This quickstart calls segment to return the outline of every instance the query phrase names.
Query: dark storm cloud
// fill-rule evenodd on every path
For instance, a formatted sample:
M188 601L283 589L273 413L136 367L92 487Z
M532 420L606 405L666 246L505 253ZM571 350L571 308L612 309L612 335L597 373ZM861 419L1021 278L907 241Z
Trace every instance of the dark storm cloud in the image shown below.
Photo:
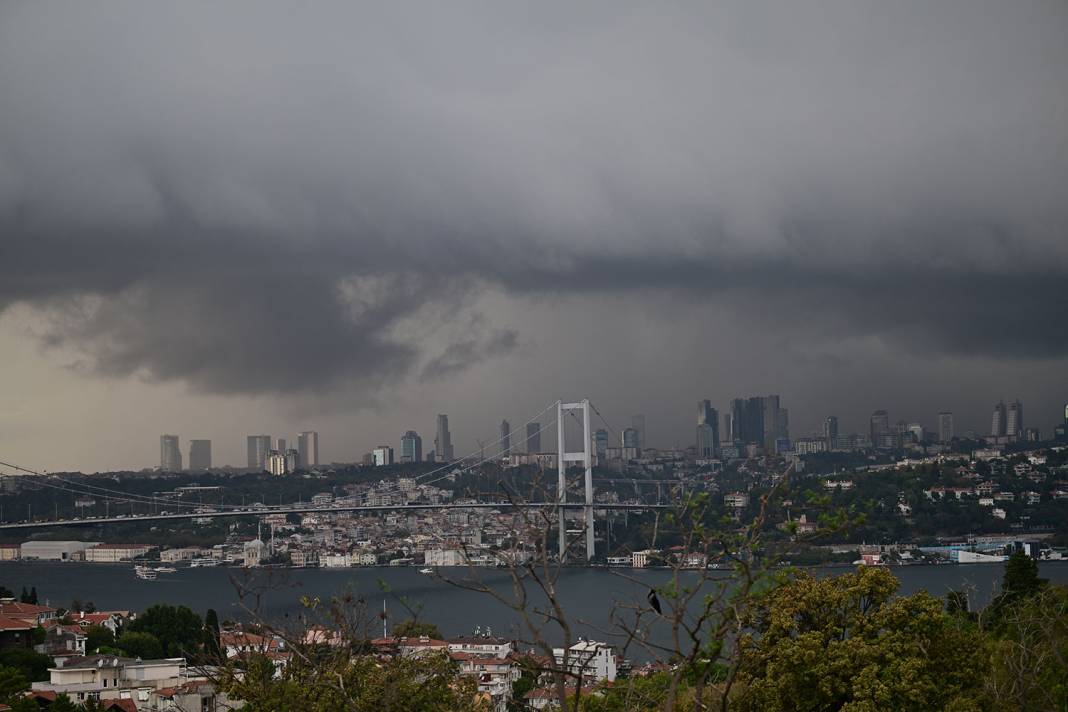
M0 10L0 308L26 302L43 313L45 343L74 351L92 372L180 382L211 392L315 391L341 383L376 384L411 372L438 378L515 348L515 324L493 324L472 335L463 326L471 296L486 287L520 293L653 289L722 301L761 325L799 323L828 335L871 333L911 350L1011 357L1063 355L1068 263L1068 82L1068 10L1059 2L1017 4L947 0L934 2L682 6L438 4L390 6L183 3L176 6L7 4Z

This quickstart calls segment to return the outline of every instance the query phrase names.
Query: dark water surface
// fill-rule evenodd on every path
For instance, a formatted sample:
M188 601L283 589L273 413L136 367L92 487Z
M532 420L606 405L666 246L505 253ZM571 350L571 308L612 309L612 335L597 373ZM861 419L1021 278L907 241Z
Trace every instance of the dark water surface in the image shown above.
M325 601L348 590L367 601L370 608L380 610L385 599L392 621L409 617L398 600L400 596L421 607L420 618L437 624L445 636L466 633L479 626L507 636L519 632L516 614L484 594L463 590L410 568L382 568L247 570L222 568L180 568L176 574L161 574L156 582L137 579L128 565L17 561L0 563L0 583L18 593L22 587L36 586L41 601L66 608L73 599L93 603L100 609L141 610L155 603L183 604L202 614L209 608L217 609L220 619L246 619L238 600L237 585L252 585L265 590L259 608L269 619L278 621L301 612L300 596L319 597ZM605 640L613 605L644 602L648 587L665 581L670 573L662 570L618 570L637 581L631 581L604 569L565 569L557 586L570 620L580 622L579 632ZM972 591L972 600L983 604L991 598L1003 573L1003 564L912 566L891 568L901 582L900 593L909 594L922 589L941 597L949 590L966 588ZM487 569L479 571L483 581L506 596L511 589L507 572ZM1057 583L1068 583L1068 562L1046 562L1040 565L1041 575ZM820 575L846 573L849 568L821 568ZM458 579L467 575L464 569L442 569Z

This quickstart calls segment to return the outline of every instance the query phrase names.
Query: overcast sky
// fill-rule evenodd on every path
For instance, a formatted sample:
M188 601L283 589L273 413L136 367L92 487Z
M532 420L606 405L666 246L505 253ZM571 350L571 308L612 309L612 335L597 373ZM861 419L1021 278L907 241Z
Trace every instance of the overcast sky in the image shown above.
M449 412L458 453L494 437L502 417L516 428L555 399L591 397L616 430L635 412L646 412L652 445L693 444L696 400L709 397L722 412L733 397L778 392L791 413L791 435L808 435L828 413L839 414L845 430L865 430L873 408L933 427L938 409L955 410L959 428L987 429L994 400L1020 397L1028 424L1049 431L1068 396L1068 8L1062 0L1012 2L975 0L738 2L708 3L173 3L3 3L0 17L0 458L40 468L97 470L158 464L160 432L213 439L216 464L244 464L246 434L320 430L324 460L350 460L412 428L431 446L435 413Z

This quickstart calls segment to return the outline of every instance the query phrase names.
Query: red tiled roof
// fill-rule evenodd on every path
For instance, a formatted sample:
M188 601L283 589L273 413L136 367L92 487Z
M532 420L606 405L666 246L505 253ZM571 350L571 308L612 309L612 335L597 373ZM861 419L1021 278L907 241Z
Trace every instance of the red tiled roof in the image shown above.
M9 630L30 630L35 627L25 620L13 618L0 614L0 630L6 631Z
M22 615L46 613L54 613L57 609L49 607L15 601L6 602L0 603L0 616L10 616L14 614Z

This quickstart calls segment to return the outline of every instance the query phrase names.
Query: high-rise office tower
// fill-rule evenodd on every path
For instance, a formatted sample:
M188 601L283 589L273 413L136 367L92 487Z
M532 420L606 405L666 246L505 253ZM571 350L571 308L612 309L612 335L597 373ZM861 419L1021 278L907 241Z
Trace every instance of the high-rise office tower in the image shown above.
M299 434L297 445L299 468L305 469L319 465L319 450L318 433L315 431L304 431Z
M281 437L277 439L277 445L276 449L281 453L285 453L287 449L287 440Z
M248 469L259 471L264 471L267 467L267 458L271 450L271 436L267 435L251 435L247 437L247 443Z
M526 453L541 453L541 428L540 423L536 422L526 423Z
M834 448L836 443L839 431L838 417L833 415L828 417L824 420L823 427L823 437L827 444L828 449Z
M763 445L766 453L774 453L776 449L776 441L780 436L780 432L783 425L779 395L770 395L763 398Z
M623 429L621 440L621 444L623 448L633 448L637 450L639 441L639 433L634 427Z
M507 420L502 420L500 427L500 457L508 457L511 453L510 425Z
M440 413L437 417L437 432L435 440L435 454L438 461L448 462L454 460L454 452L448 422L448 416Z
M182 469L182 457L179 445L179 436L165 434L160 436L160 469L165 472L180 472Z
M284 455L285 459L286 472L291 473L295 472L301 468L300 461L300 455L299 450L291 448L285 451Z
M392 447L386 445L382 445L373 449L372 454L373 464L376 466L385 466L394 464L394 451Z
M871 442L873 447L880 447L881 440L885 440L885 436L891 432L889 422L888 412L885 410L875 410L870 419L870 434Z
M696 437L697 457L701 459L711 459L718 456L720 448L719 417L718 412L711 406L711 401L706 399L698 402Z
M945 444L950 443L954 437L954 416L952 412L945 411L938 413L938 424L939 442Z
M993 436L1003 436L1007 434L1007 410L1004 401L999 401L995 406L993 412L991 430L990 434Z
M607 430L603 429L598 429L593 435L593 450L599 464L603 464L606 462L609 437Z
M422 442L421 437L414 431L410 430L405 432L401 439L400 458L400 463L417 463L422 461Z
M203 439L190 440L189 455L189 471L200 472L209 470L212 466L211 445L211 440Z
M637 448L642 449L647 447L646 436L646 419L644 414L636 414L631 417L631 428L637 431Z
M1006 422L1006 435L1015 438L1022 438L1024 434L1023 411L1022 403L1018 400L1014 400L1008 407Z

